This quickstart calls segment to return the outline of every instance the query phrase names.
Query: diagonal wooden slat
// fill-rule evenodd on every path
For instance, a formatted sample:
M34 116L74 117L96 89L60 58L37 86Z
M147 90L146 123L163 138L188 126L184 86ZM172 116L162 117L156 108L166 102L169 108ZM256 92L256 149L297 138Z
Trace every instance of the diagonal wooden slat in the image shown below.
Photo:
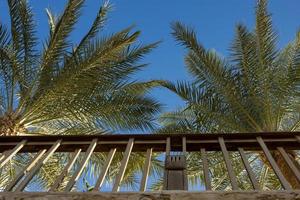
M82 149L76 149L69 161L67 165L66 165L64 169L61 173L57 178L54 183L49 190L50 191L56 191L58 189L64 178L69 172L73 166L76 160L80 154L80 151L81 153Z
M105 163L103 169L100 174L98 179L92 191L100 191L98 190L102 188L101 187L105 179L105 177L107 173L112 161L116 151L116 148L114 148L109 151L109 152Z
M257 140L263 151L272 168L277 176L281 184L285 190L291 190L292 188L288 181L285 178L282 173L273 157L270 152L263 140L262 137L257 137Z
M83 159L80 164L77 170L73 175L69 181L64 191L66 192L71 191L75 183L79 178L83 170L88 162L88 161L92 154L97 144L98 139L93 139L85 154Z
M10 151L4 154L6 155L1 159L3 160L0 160L0 168L2 168L12 157L18 153L18 151L24 147L27 141L26 140L22 140L21 142Z
M284 149L283 147L277 147L278 150L284 159L285 161L293 172L298 181L300 182L300 174L299 170L296 166L294 162L292 160L288 154Z
M34 166L38 161L44 154L46 151L46 149L42 149L44 150L40 150L31 160L25 167L22 171L20 171L18 175L10 182L4 190L5 191L11 191L16 184L20 181L22 177L26 175Z
M218 140L223 154L227 170L228 170L228 173L232 187L233 190L237 190L239 189L238 186L235 174L233 170L232 164L231 164L228 151L227 150L223 137L219 137Z
M212 190L211 183L209 175L209 169L207 157L205 148L202 148L200 149L202 162L203 166L204 178L205 182L205 186L206 190Z
M114 192L118 192L120 187L121 182L125 173L125 172L128 162L133 146L134 142L134 139L132 138L130 138L127 145L124 155L123 160L122 158L120 169L115 181L112 191Z
M260 188L258 183L255 177L255 174L254 174L248 161L248 159L245 153L243 148L238 148L238 150L242 159L242 161L244 165L249 176L250 182L251 180L252 185L255 190L259 190Z
M1 153L0 158L0 162L1 164L1 160L5 157L6 157L9 151L3 151L5 152Z
M47 161L53 154L57 149L60 145L62 141L63 140L57 140L52 146L42 158L38 160L38 161L35 166L31 169L20 184L16 187L15 191L18 192L22 191L23 190L38 171Z
M147 181L150 169L151 162L152 152L152 148L151 148L147 150L145 163L144 166L142 178L140 187L140 191L145 191L147 185Z

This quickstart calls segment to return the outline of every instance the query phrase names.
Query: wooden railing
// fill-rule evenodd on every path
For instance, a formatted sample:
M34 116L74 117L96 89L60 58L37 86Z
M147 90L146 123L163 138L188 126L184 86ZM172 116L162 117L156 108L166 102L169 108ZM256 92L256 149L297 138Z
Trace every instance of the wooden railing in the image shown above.
M116 135L63 136L6 136L0 137L0 169L4 167L15 155L22 153L35 153L26 166L18 173L14 177L2 190L6 192L18 192L23 191L36 174L55 152L70 152L70 158L49 189L49 191L57 191L64 178L78 160L79 154L84 155L65 187L64 192L71 191L86 167L90 158L94 152L107 152L106 160L100 173L99 177L95 177L96 181L92 191L98 191L102 186L113 159L116 152L123 152L123 157L121 161L119 170L112 188L112 192L118 192L131 154L133 152L144 152L146 157L141 177L140 191L145 191L151 163L152 152L165 152L167 156L172 156L172 152L178 152L183 159L188 152L199 152L201 155L201 160L204 177L205 189L210 191L212 188L210 170L207 157L207 152L214 151L222 152L226 167L230 182L233 190L239 190L238 182L233 167L229 152L238 152L254 190L259 190L261 189L249 162L246 151L260 151L264 156L276 175L283 189L288 190L294 189L284 175L273 156L273 152L279 152L283 159L294 175L296 179L300 182L300 172L296 162L288 153L289 152L300 149L300 133L275 132L277 133L246 133L224 134L178 134ZM168 170L166 167L165 172L165 189L172 189L172 185L168 187ZM185 185L176 189L187 189L186 180L180 180L180 176L174 178L182 181ZM180 169L175 167L183 172L183 179L186 179L186 169L183 165ZM173 158L169 157L169 161Z

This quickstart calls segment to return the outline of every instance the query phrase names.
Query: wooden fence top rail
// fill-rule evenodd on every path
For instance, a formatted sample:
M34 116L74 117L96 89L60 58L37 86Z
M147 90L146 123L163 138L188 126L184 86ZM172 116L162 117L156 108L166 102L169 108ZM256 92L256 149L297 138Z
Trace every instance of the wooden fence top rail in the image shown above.
M260 150L260 148L256 138L261 136L270 149L275 149L275 147L280 146L290 149L296 149L300 145L295 136L300 136L300 132L260 132L258 133L204 133L192 134L188 133L182 134L138 134L90 135L48 135L42 136L38 135L28 136L0 136L0 152L11 149L18 143L23 140L27 141L26 145L22 148L20 152L36 152L44 148L49 149L57 140L61 139L62 143L57 151L64 152L70 152L77 148L87 149L90 143L94 139L98 139L97 146L94 151L97 152L108 151L112 148L117 148L117 151L124 151L130 138L134 138L134 143L133 152L142 151L146 152L148 148L153 148L153 152L165 151L167 138L171 138L171 151L182 151L182 138L186 138L187 151L200 151L200 148L204 148L208 151L215 151L220 150L220 146L218 142L218 137L223 137L224 140L229 151L237 151L237 147L242 147L246 150Z

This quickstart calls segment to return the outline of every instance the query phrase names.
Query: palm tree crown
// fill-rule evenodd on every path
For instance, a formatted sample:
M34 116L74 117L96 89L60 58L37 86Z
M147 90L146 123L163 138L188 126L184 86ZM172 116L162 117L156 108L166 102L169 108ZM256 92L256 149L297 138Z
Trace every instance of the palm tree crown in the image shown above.
M267 0L259 0L256 9L256 23L254 31L250 31L242 24L237 24L235 37L230 49L231 55L227 58L220 57L214 50L207 50L197 39L195 31L179 22L172 24L173 34L178 42L188 49L185 58L185 65L194 79L189 82L168 83L162 85L174 92L187 103L184 107L176 111L163 114L161 120L165 126L159 131L164 132L257 132L284 131L295 131L300 129L300 42L300 31L296 35L296 39L282 49L278 49L276 43L277 35L273 30L271 17L267 10ZM276 179L262 154L258 155L252 153L250 157L252 165L256 166L254 170L259 178L262 188L280 188L280 183ZM224 173L225 166L220 155L210 154L210 163L213 168L211 172L215 189L227 189L229 182ZM273 152L274 157L285 176L294 188L299 188L300 186L278 152ZM199 173L199 165L200 154L191 154L188 159L191 179L199 176L203 178L203 174ZM244 171L237 154L232 153L232 159L236 166L236 173L239 177L240 187L244 188L249 186L243 175ZM295 152L289 151L290 156L296 157Z
M186 103L186 107L175 112L165 114L162 118L166 124L175 127L188 129L192 131L213 132L250 132L273 131L287 130L294 131L300 128L299 102L300 70L300 32L297 33L296 39L284 48L280 50L276 48L276 40L277 36L274 32L272 26L271 18L267 11L265 0L259 0L256 10L256 25L255 29L252 33L242 24L237 25L235 38L231 47L231 56L226 59L220 56L213 50L207 50L200 44L196 37L196 33L191 29L178 22L174 23L172 26L174 38L187 48L188 52L185 58L185 62L188 70L195 79L191 82L179 82L175 84L170 83L163 85L180 96Z
M132 75L147 65L139 63L140 59L158 45L156 43L145 45L136 43L141 32L132 30L132 26L111 35L104 35L103 30L111 5L105 2L99 10L90 28L76 46L69 38L80 16L84 0L69 0L62 14L57 17L47 10L49 26L49 35L45 42L42 51L38 47L38 39L36 35L35 23L32 11L26 0L8 0L10 19L10 29L0 20L0 135L17 135L38 133L39 134L88 134L112 132L117 129L142 130L155 128L154 117L160 109L160 104L152 98L147 95L148 90L162 82L160 81L137 82L131 79ZM50 187L70 157L66 154L59 154L51 157L34 180L43 188ZM6 166L0 169L0 190L15 176L18 169L22 169L31 157L30 153L15 156ZM136 175L142 168L144 161L142 155L133 154L130 160L134 160L125 174L123 184L133 187L136 183ZM106 159L106 154L94 153L89 162L89 166L85 173L91 172L97 176ZM118 171L122 153L117 153L110 170L108 179L114 177ZM160 167L160 161L154 161L152 171Z
M140 34L139 31L132 32L132 26L112 35L104 36L102 30L111 7L107 2L103 4L90 28L78 44L74 45L69 37L80 15L84 0L70 0L61 15L57 18L47 9L49 25L49 36L45 41L43 50L38 49L38 39L36 35L33 13L26 0L8 0L9 13L11 18L10 30L0 21L0 83L1 87L0 94L0 134L5 135L13 135L30 133L51 134L87 134L110 131L118 129L151 129L154 125L153 118L161 106L155 100L146 95L147 90L159 83L157 81L141 82L130 80L130 76L146 65L138 63L140 59L155 47L157 43L147 45L135 44Z

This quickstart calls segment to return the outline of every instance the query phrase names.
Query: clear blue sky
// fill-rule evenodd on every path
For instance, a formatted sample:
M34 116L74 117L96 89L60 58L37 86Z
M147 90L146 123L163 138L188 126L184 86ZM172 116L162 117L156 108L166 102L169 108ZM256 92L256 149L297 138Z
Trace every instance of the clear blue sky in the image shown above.
M228 48L234 36L234 26L239 22L243 22L249 27L253 27L254 23L254 14L255 0L149 0L111 0L110 2L114 5L114 9L111 14L105 31L109 33L118 31L133 24L135 25L137 30L142 30L142 35L139 41L146 43L162 40L161 45L145 58L144 62L150 64L147 68L136 76L139 79L145 80L152 79L165 79L174 81L188 79L188 75L184 67L183 59L184 51L182 47L178 46L170 34L170 24L172 21L179 20L194 27L197 31L199 40L208 48L214 48L220 53L226 56L228 52ZM300 0L271 0L269 3L269 9L273 15L273 19L275 27L279 35L279 47L293 39L296 32L300 26L300 16L299 12L300 4ZM45 9L50 7L56 14L63 10L66 0L28 0L33 8L37 20L38 34L42 40L48 33L47 19ZM86 0L81 19L72 37L74 41L78 40L85 32L95 16L102 0ZM166 110L174 109L183 103L175 95L163 89L155 89L152 94L165 105ZM7 9L5 0L0 0L0 21L7 21Z

